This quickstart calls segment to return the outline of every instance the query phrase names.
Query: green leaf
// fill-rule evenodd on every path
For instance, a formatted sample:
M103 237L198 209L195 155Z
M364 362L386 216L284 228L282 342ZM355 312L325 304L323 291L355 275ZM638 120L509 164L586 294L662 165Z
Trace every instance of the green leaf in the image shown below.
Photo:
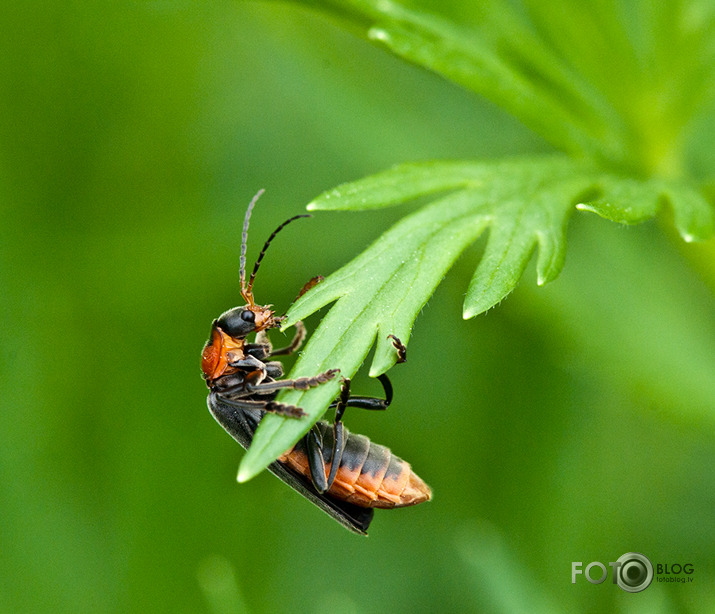
M515 22L510 22L508 29L513 33L509 40L491 40L480 31L478 35L449 21L403 9L392 11L391 18L378 23L369 30L367 37L386 46L397 55L436 72L467 89L488 98L514 115L563 151L624 162L625 152L608 150L625 142L625 138L614 129L622 123L589 85L564 66L544 47L536 44L536 39L531 39L532 46L527 55L522 55L525 50L514 47L527 33Z
M674 214L674 223L681 237L688 242L707 239L713 232L713 222L712 209L704 199L703 195L691 186L682 182L671 182L655 179L646 182L627 178L617 178L605 175L601 180L601 188L605 196L577 205L578 209L592 211L607 219L626 224L635 224L651 218L656 214L662 201L668 201Z
M393 205L438 191L448 193L398 222L360 255L296 301L287 314L286 327L335 301L293 368L292 377L310 376L337 367L345 377L352 377L378 340L369 375L376 376L394 366L397 356L388 335L394 334L406 344L415 318L458 256L489 227L489 236L485 252L470 283L464 306L464 318L472 317L496 305L515 288L533 252L538 249L537 276L539 285L555 279L563 267L565 256L565 236L568 220L576 205L586 208L615 221L630 223L652 217L664 199L671 203L680 232L688 239L705 238L713 231L713 212L706 200L691 188L658 181L640 181L618 178L560 156L490 162L434 162L404 165L327 192L309 204L311 210L342 209L360 210ZM254 476L304 435L338 393L338 380L308 391L287 391L280 396L280 401L304 407L309 417L296 421L269 414L262 422L240 467L239 481Z
M294 0L339 16L366 38L406 60L434 72L500 106L560 150L621 170L629 170L644 175L683 176L686 171L683 143L690 135L690 126L715 98L715 32L712 8L702 2L696 10L688 3L670 3L653 9L643 4L632 10L595 0L586 2L518 3L490 0L467 6L428 0L413 8L397 0Z

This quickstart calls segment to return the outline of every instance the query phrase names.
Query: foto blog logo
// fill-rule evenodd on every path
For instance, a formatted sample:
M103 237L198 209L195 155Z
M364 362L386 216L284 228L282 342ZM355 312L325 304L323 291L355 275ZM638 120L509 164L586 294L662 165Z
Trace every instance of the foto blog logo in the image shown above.
M639 553L631 552L623 555L616 561L608 563L612 571L612 582L625 591L635 593L643 591L651 584L654 579L658 582L681 583L689 583L693 581L694 565L690 563L680 564L681 563L669 564L658 563L655 567L645 555ZM607 566L598 561L593 561L584 566L584 562L572 562L572 584L576 583L578 577L583 576L590 584L601 584L608 578L608 571Z
M631 552L623 555L616 561L608 563L612 570L613 583L619 586L622 590L633 593L645 590L652 582L654 575L653 565L645 555ZM583 568L583 562L572 562L572 583L576 583L577 576L582 575L592 584L601 584L607 579L608 571L605 564L594 560Z

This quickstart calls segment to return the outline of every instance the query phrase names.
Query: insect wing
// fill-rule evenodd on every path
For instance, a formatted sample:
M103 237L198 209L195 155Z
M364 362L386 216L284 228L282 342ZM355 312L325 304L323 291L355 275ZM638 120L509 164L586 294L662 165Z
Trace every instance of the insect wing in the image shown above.
M310 481L302 475L276 460L267 468L275 475L322 510L348 529L358 534L365 535L374 515L374 509L361 507L345 502L330 498L317 492ZM244 448L248 449L252 441L254 432L261 418L260 412L236 408L221 401L219 396L215 393L211 393L208 397L207 402L209 410L218 423Z

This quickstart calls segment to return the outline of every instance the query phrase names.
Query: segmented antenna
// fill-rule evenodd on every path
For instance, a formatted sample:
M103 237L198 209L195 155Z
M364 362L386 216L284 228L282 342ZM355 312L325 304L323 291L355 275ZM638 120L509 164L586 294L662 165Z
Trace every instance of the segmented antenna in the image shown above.
M247 285L245 279L245 270L247 243L247 237L250 215L259 197L263 194L264 190L262 188L254 197L249 205L244 221L241 250L240 265L241 294L250 306L255 305L252 289L255 278L261 262L271 242L280 231L287 225L297 219L311 217L311 214L303 214L294 216L285 221L276 228L266 241L255 263Z
M245 215L242 233L242 239L240 257L240 275L241 293L243 297L249 304L253 305L253 300L252 295L249 295L246 287L245 274L247 244L247 240L249 223L252 211L257 201L264 192L264 189L260 189L253 198L249 204L248 208Z
M269 237L263 247L255 263L251 276L250 276L247 288L247 292L252 299L252 288L258 269L270 243L281 230L290 223L298 219L312 217L310 214L300 214L302 215L297 215L290 218L278 226Z

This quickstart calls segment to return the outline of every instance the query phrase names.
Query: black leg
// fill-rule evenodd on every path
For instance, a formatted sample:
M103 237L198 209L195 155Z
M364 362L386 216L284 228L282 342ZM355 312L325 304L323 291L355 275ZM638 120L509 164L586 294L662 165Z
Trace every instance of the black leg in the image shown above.
M272 345L266 331L260 331L256 336L254 343L246 343L244 346L244 352L248 355L255 357L259 360L264 361L271 355L272 349Z
M271 361L265 363L266 367L266 371L267 377L274 379L278 379L282 377L284 373L282 363L278 361Z
M374 410L385 410L391 404L393 397L393 389L390 381L386 374L381 374L377 378L382 385L385 393L385 399L373 397L359 396L351 396L343 402L346 407L356 407L361 409ZM340 399L331 403L330 408L337 408L342 401Z
M350 380L344 377L341 388L341 393L336 405L335 420L333 426L333 442L331 458L331 467L329 475L327 479L327 488L329 489L333 484L342 460L345 440L342 418L350 397Z
M343 378L340 395L330 406L335 408L335 419L333 425L333 439L330 459L331 463L329 475L325 478L325 460L323 456L323 440L315 427L307 434L307 455L313 483L316 489L321 493L330 489L334 482L341 462L345 446L345 431L342 421L345 410L349 406L373 410L385 410L393 400L393 391L390 379L383 373L378 378L382 385L385 393L385 399L370 397L351 397L350 392L351 381L347 378Z
M319 428L315 426L307 433L305 440L305 448L312 482L319 494L329 490L334 482L342 458L344 447L344 429L341 418L345 408L345 403L349 397L350 391L350 380L343 379L333 430L333 438L329 460L331 464L330 472L326 479L326 471L324 451L325 442Z
M329 486L326 480L325 463L323 455L323 444L321 435L317 428L313 426L306 436L306 445L305 447L310 471L311 479L317 491L321 494L328 490Z
M340 395L338 399L329 406L335 408L335 420L333 426L333 439L331 468L327 481L328 490L333 484L342 459L345 441L344 430L342 419L345 411L348 406L371 410L385 410L391 403L393 399L393 389L390 381L386 374L380 374L378 378L383 387L385 395L384 399L372 397L359 397L350 395L350 382L349 378L343 378Z

